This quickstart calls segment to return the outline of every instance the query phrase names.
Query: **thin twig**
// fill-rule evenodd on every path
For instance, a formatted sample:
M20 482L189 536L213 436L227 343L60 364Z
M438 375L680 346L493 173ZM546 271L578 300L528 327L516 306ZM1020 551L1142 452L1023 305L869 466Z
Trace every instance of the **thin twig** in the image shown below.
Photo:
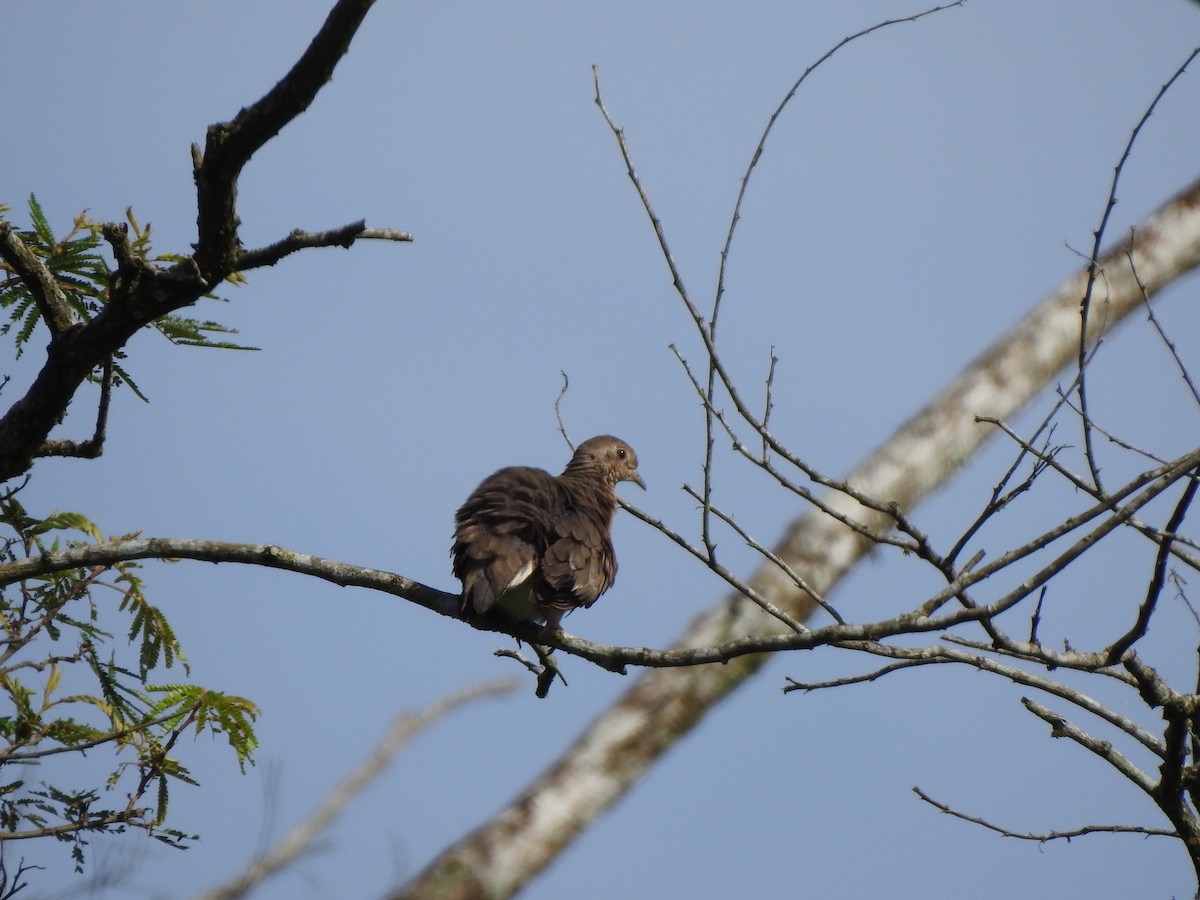
M932 798L915 785L912 789L920 799L933 806L943 813L983 827L1006 837L1043 843L1055 840L1066 840L1090 834L1105 833L1125 833L1149 836L1179 837L1173 830L1131 825L1088 825L1073 829L1057 830L1042 833L1016 832L995 824L985 819L959 811Z
M799 691L808 692L874 681L891 674L919 666L946 664L960 665L998 676L1065 701L1098 718L1137 741L1159 758L1166 758L1167 744L1130 718L1119 713L1073 687L1040 674L995 658L992 654L1041 665L1054 665L1049 659L1036 659L1026 654L1018 654L945 635L946 642L962 645L963 649L938 645L919 647L899 647L874 641L846 642L835 646L893 660L890 664L868 673L819 682L801 682L788 677L784 692ZM1138 690L1138 682L1123 667L1097 670L1094 655L1082 661L1065 653L1054 657L1065 668L1078 668L1091 673L1106 675L1126 686Z
M1126 254L1132 274L1141 293L1148 319L1169 351L1182 377L1198 406L1200 406L1200 391L1194 383L1186 366L1177 350L1175 343L1170 339L1155 313L1145 286L1138 275L1136 265L1131 252L1127 251Z
M658 519L653 517L618 497L618 504L628 513L656 530L691 555L740 594L782 622L795 632L808 630L784 611L780 610L745 581L739 578L714 559L704 550L690 543L687 539Z
M1144 636L1149 626L1150 619L1155 609L1165 581L1167 563L1173 541L1172 535L1178 531L1200 485L1200 469L1196 469L1192 474L1165 528L1166 537L1160 543L1146 596L1141 605L1134 625L1108 648L1106 657L1109 664L1120 658L1133 644Z
M761 420L764 431L769 429L770 416L774 407L772 395L775 374L778 360L773 344L769 351L769 366L765 386L764 412ZM762 459L764 464L770 464L770 450L766 440L762 438Z
M916 542L892 534L886 531L876 531L828 504L820 497L805 487L794 482L768 462L764 464L761 458L751 453L739 439L723 413L717 409L713 409L714 417L723 427L734 445L734 450L775 479L780 485L873 544L890 544L908 552L919 553L920 548ZM691 370L689 365L673 344L669 346L680 363L702 402L706 402L703 388ZM826 486L839 485L844 493L853 496L851 488L843 483L826 479ZM787 453L786 449L771 443L764 429L762 436L773 448Z
M838 623L845 624L845 620L811 585L780 557L755 539L730 515L714 506L713 513L737 533L749 546L778 567L796 587L803 591ZM764 600L764 609L787 624L794 630L803 630L805 627L793 618ZM699 494L685 483L683 490L695 499L700 500Z
M562 377L562 385L554 401L554 410L558 429L569 449L573 452L576 447L567 432L561 411L561 404L568 390L569 384L569 377L565 371L559 370Z
M1022 698L1021 702L1030 712L1051 726L1051 736L1057 738L1068 738L1102 759L1136 785L1148 795L1154 797L1154 782L1126 757L1115 749L1110 742L1097 739L1069 721L1031 698Z
M1089 420L1085 376L1088 359L1087 351L1088 323L1095 281L1100 271L1099 262L1101 245L1110 215L1117 202L1117 189L1123 169L1130 156L1134 143L1155 109L1172 85L1183 73L1200 52L1200 47L1196 47L1161 87L1133 129L1114 170L1110 188L1100 223L1094 232L1094 239L1088 269L1088 277L1080 308L1081 327L1078 360L1078 391L1083 428L1085 453L1095 488L1102 489L1100 469L1093 450L1091 428Z

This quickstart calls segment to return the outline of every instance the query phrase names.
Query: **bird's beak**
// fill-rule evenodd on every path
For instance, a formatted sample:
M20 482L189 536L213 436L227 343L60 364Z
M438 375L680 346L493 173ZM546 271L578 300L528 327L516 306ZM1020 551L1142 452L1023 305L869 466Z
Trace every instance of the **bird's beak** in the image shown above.
M639 486L643 491L647 490L646 485L642 477L636 472L629 472L622 480L633 482Z

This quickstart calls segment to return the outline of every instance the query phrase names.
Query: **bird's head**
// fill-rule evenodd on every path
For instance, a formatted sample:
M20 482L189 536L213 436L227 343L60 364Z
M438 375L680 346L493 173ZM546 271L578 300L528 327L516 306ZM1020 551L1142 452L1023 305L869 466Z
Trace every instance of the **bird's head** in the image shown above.
M646 487L644 480L637 471L638 462L636 453L625 441L610 435L601 435L588 439L579 445L567 467L566 472L589 470L600 472L604 480L611 485L624 481L634 482L645 491Z

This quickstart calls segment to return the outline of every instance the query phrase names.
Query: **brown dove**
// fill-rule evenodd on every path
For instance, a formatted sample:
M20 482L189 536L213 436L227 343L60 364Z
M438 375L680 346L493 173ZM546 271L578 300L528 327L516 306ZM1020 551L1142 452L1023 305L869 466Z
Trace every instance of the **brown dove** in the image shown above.
M603 435L588 439L578 446L562 474L556 477L541 469L521 466L502 468L484 480L455 514L455 539L452 551L454 575L462 582L461 608L465 615L482 614L496 607L518 620L544 621L547 631L560 631L562 615L578 607L590 607L612 584L618 569L610 532L617 503L615 484L628 480L645 489L633 448L615 436Z

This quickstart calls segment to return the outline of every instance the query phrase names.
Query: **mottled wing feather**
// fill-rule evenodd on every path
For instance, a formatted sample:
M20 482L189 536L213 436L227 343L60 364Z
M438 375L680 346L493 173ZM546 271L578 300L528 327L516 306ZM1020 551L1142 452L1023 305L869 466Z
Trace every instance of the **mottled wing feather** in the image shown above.
M581 606L588 607L612 585L616 572L616 560L602 509L575 509L560 517L554 524L554 539L542 557L540 573L543 584L534 586L536 599L543 605L566 610Z
M542 470L523 467L501 469L481 483L459 510L456 519L456 539L452 550L454 575L463 582L463 602L477 613L486 613L505 591L513 588L532 573L547 544L547 516L553 509L558 488L552 475Z

